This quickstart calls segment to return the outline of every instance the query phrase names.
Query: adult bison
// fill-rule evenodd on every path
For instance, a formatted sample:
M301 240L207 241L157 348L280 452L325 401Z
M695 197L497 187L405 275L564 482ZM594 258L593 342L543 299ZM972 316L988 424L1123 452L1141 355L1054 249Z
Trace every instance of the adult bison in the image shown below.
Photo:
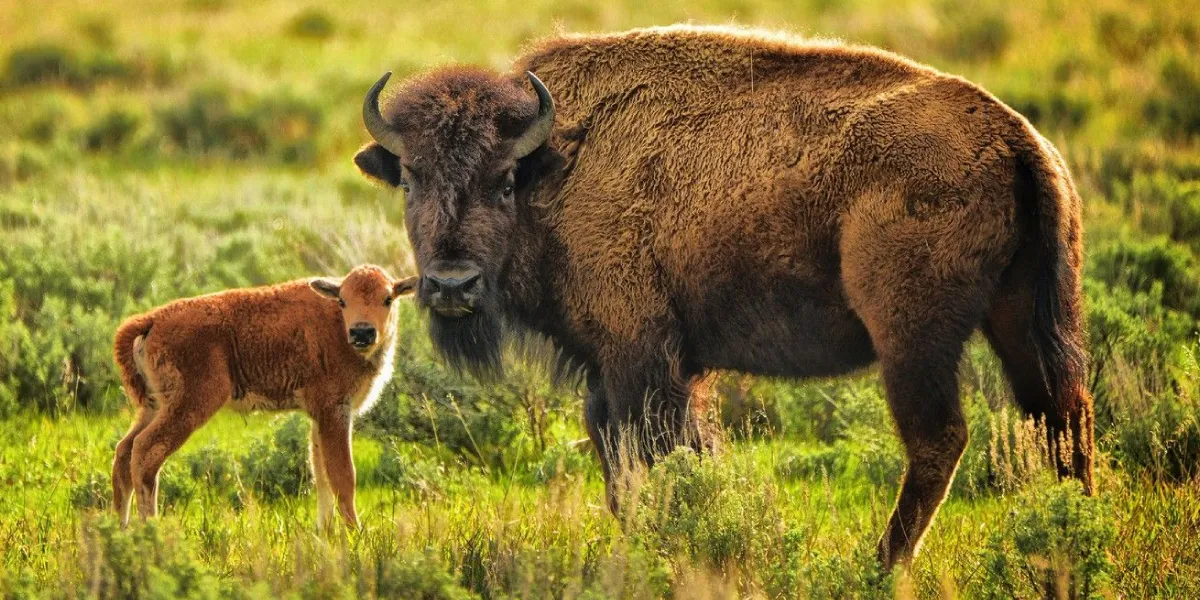
M909 468L878 551L885 566L911 559L946 492L969 436L957 392L956 370L966 339L980 327L1000 357L1020 407L1043 420L1062 444L1059 466L1092 490L1092 405L1083 384L1086 358L1082 345L1080 201L1062 159L1026 120L976 85L879 50L727 28L670 27L544 40L517 61L512 75L461 67L440 69L408 81L385 103L378 102L386 74L364 99L364 121L375 141L359 151L354 161L367 176L405 189L407 229L421 275L418 298L429 311L431 337L448 362L479 374L497 373L504 336L534 333L547 337L587 375L586 419L615 505L615 438L636 432L649 460L697 427L688 407L692 385L709 369L788 377L833 376L879 361L893 417L906 449ZM536 97L525 91L526 71Z

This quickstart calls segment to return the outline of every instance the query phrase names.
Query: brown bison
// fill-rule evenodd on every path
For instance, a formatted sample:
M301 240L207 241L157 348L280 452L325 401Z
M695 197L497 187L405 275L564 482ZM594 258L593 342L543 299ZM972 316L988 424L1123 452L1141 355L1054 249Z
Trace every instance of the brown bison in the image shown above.
M391 376L396 336L395 298L412 293L417 278L394 280L379 267L366 265L355 268L343 280L305 279L268 287L234 290L174 302L126 320L116 332L114 353L126 391L138 412L129 433L117 445L113 468L113 503L123 525L128 522L130 495L135 492L141 517L155 516L158 474L163 462L226 403L239 410L303 410L315 421L311 438L311 460L318 498L318 525L325 529L332 520L334 497L347 524L356 525L354 467L351 456L351 424L353 413L367 411Z
M587 382L586 420L614 500L614 438L632 433L644 444L647 461L698 428L688 406L693 385L710 369L787 377L835 376L878 362L909 464L894 512L878 547L885 565L910 560L947 491L968 437L955 375L965 341L981 327L1003 363L1018 405L1039 418L1067 445L1060 467L1092 490L1092 404L1083 384L1086 358L1082 343L1080 201L1062 158L1022 117L973 83L879 50L735 29L678 26L544 40L518 59L510 75L462 67L440 69L407 82L381 105L386 75L368 92L362 112L373 141L354 158L364 174L405 190L407 229L421 274L418 299L429 310L431 337L449 362L479 374L496 373L504 337L536 334L553 340L564 358L582 367Z

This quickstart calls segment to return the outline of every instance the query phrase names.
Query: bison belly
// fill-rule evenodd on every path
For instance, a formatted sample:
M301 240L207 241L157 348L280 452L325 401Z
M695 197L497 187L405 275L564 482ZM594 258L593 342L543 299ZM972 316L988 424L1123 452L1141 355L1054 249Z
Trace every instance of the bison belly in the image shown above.
M729 369L756 374L787 377L819 377L840 375L868 365L876 358L866 327L841 298L841 291L819 288L797 281L777 281L768 285L740 281L709 289L704 299L682 308L687 316L685 337L691 354L704 368Z

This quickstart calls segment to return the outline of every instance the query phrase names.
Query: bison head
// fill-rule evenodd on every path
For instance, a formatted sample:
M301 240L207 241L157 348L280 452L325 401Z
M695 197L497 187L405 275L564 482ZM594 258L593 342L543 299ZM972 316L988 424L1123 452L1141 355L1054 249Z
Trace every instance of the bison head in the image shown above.
M436 346L452 365L480 374L499 371L502 330L502 280L510 266L522 223L529 218L526 202L533 177L530 156L546 143L554 123L554 104L549 92L532 73L526 74L535 94L526 92L523 79L510 79L483 70L462 68L439 71L405 84L398 93L382 106L378 98L390 74L385 74L369 91L363 105L364 124L375 141L358 151L354 162L366 176L405 190L407 230L421 276L418 294L419 303L430 311L430 332Z

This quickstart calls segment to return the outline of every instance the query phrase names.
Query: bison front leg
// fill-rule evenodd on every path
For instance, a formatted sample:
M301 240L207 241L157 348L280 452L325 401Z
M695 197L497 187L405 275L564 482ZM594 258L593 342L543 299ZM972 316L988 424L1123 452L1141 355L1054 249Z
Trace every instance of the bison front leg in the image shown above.
M355 502L356 473L352 458L351 443L351 429L352 423L351 410L348 404L339 403L320 412L315 417L318 440L328 486L337 500L339 511L348 525L356 528L358 524Z
M609 406L604 384L598 376L590 375L587 381L587 396L585 402L585 421L589 435L600 462L606 487L606 497L610 510L615 514L618 509L618 495L614 483L616 451L616 433L612 427L609 417Z
M590 377L586 412L589 434L597 449L605 477L608 503L614 513L618 510L621 498L628 488L628 476L642 466L651 467L658 458L668 454L679 445L685 444L699 450L705 446L690 406L691 378L681 378L668 364L642 371L616 373L602 379Z

